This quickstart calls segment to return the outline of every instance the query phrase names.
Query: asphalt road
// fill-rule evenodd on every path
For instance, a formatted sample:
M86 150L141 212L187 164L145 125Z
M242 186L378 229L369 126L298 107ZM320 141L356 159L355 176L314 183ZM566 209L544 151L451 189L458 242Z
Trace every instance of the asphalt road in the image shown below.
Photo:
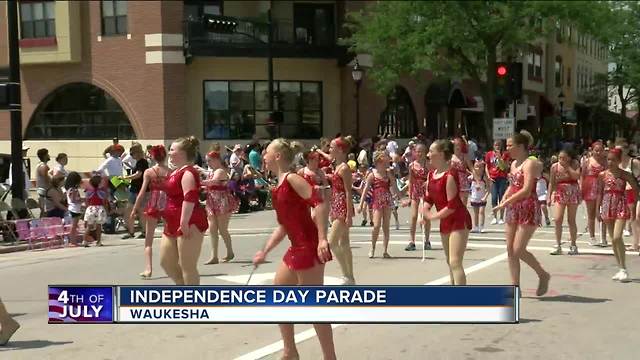
M628 253L627 261L632 282L624 284L611 281L611 277L617 270L611 249L591 248L586 235L580 235L578 244L581 254L577 256L548 256L553 244L553 228L539 228L529 247L552 275L549 293L540 299L534 296L537 280L534 272L523 265L522 280L521 323L513 325L339 325L333 331L339 359L638 359L635 346L640 335L640 255ZM241 359L280 358L282 346L276 325L47 325L47 284L149 284L165 285L171 283L158 265L158 246L154 247L155 267L152 280L142 281L136 275L143 270L143 240L121 240L115 236L108 236L102 248L71 248L14 253L0 255L0 294L8 309L23 326L8 345L0 350L0 359L176 359ZM381 243L377 246L378 258L368 259L370 228L355 226L351 232L356 278L359 284L446 284L449 278L437 231L432 235L433 250L428 251L428 260L421 263L421 251L405 252L404 247L408 241L407 209L401 209L401 230L391 230L390 259L381 259ZM266 211L247 215L235 215L230 223L237 260L227 264L199 266L203 284L244 284L251 269L250 260L266 239L275 223L275 213ZM469 284L509 284L503 226L491 226L487 233L472 235L464 261ZM300 358L321 358L319 346L311 325L299 325L296 329ZM252 280L253 285L270 283L286 246L284 242L257 271ZM341 274L336 261L326 267L326 283L334 283ZM201 264L209 258L210 244L206 237L201 257ZM585 227L581 209L578 220L580 231Z

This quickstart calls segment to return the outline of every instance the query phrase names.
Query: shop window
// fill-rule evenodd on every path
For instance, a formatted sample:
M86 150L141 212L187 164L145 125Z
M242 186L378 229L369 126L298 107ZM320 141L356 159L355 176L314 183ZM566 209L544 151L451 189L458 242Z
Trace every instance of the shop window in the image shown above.
M379 134L391 134L397 137L404 138L414 137L417 132L417 124L416 113L410 96L406 89L402 86L398 86L387 95L387 106L380 116L378 131Z
M291 138L310 139L322 137L322 82L274 81L274 110L282 111L284 121L276 128L269 118L269 108L268 81L204 81L204 139L249 139L255 135L272 138L276 136Z

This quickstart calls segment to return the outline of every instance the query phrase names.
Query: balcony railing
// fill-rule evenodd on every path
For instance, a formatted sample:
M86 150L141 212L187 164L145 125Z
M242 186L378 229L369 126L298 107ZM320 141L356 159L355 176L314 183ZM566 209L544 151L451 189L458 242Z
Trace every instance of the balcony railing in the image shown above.
M266 52L268 37L268 23L253 21L245 19L238 19L237 33L229 34L212 33L207 31L202 21L198 19L189 19L184 22L184 30L185 48L188 54L195 56L266 56ZM315 39L304 29L294 29L293 21L286 19L274 19L272 27L272 52L274 57L296 57L333 58L346 56L346 48L336 44L334 34L323 34Z

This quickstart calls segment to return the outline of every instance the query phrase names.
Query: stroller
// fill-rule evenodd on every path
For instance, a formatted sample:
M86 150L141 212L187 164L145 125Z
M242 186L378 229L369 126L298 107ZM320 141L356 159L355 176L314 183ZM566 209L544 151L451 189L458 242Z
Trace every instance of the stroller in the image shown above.
M110 181L111 195L109 198L109 205L107 221L103 226L103 232L106 234L115 234L122 228L126 228L126 221L124 218L124 211L127 206L129 194L128 187L131 182L123 180L119 177L112 177Z

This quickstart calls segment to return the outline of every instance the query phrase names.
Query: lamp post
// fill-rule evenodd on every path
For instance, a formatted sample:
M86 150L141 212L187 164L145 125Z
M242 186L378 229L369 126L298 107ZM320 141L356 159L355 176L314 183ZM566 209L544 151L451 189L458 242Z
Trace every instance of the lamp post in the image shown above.
M356 86L356 92L355 96L356 100L356 132L355 136L359 138L360 134L360 107L359 103L360 91L360 87L362 82L363 72L356 58L355 64L352 70L352 77Z
M10 100L9 109L11 113L10 117L12 168L12 197L25 200L25 175L23 171L22 127L21 112L20 81L20 66L18 40L18 1L9 1L7 9L8 27L9 63L9 98Z
M562 90L558 96L558 97L560 109L560 115L562 134L564 138L565 133L564 130L564 98L565 98L563 93Z

